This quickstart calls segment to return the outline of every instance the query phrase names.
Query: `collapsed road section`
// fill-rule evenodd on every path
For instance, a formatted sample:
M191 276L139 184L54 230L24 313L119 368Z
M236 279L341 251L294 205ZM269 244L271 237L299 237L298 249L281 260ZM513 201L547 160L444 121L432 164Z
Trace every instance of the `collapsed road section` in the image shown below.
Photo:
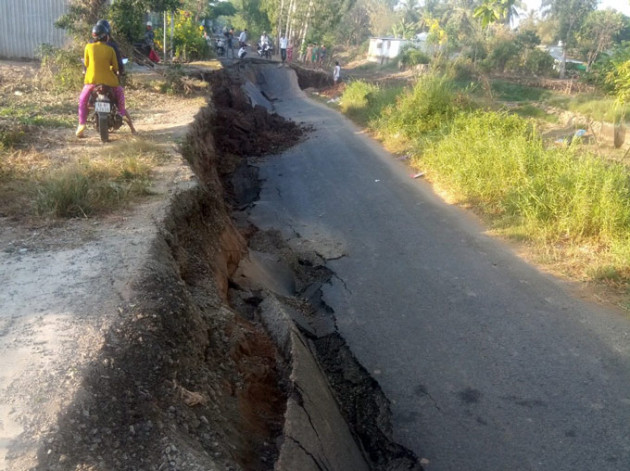
M37 469L44 470L347 470L421 470L416 456L392 440L389 403L376 382L358 363L335 328L334 312L322 302L322 287L334 275L326 266L326 256L294 234L287 240L279 230L259 230L248 219L248 208L257 198L259 183L251 158L279 151L301 138L304 129L272 113L273 88L261 86L254 62L212 75L213 98L198 115L181 150L198 178L198 184L174 196L141 276L135 282L135 296L106 335L103 347L84 375L81 389L44 441ZM242 90L260 91L258 107ZM286 68L286 81L296 81L294 72ZM309 78L305 73L299 80L307 86Z

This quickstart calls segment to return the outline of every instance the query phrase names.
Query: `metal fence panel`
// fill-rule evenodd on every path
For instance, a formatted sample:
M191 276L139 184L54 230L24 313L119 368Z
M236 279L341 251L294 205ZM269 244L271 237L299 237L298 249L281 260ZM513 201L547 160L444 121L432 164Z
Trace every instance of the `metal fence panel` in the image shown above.
M57 46L62 46L66 38L64 31L54 27L54 22L67 10L68 0L0 0L0 57L7 58L34 58L37 49L43 42Z

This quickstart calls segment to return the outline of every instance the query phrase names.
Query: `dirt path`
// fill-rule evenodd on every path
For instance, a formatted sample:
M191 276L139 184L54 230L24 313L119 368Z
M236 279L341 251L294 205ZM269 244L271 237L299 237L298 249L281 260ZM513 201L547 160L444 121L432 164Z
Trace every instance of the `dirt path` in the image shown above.
M133 108L134 94L130 91L129 98L139 132L137 139L160 143L170 155L169 161L158 169L153 187L153 195L134 207L98 219L78 219L49 222L0 218L0 394L3 399L0 403L0 470L15 471L30 469L37 464L37 454L46 435L53 431L59 413L67 407L79 391L82 369L93 360L104 343L104 336L118 316L127 310L133 291L129 281L135 279L147 256L149 244L158 230L156 222L161 219L172 194L190 186L192 174L179 155L174 144L181 140L200 107L204 105L204 99L184 99L155 94L151 105L139 110ZM93 131L86 140L75 140L72 131L56 132L50 140L56 143L50 150L61 158L66 153L80 152L88 148L115 150L122 141L133 139L127 131L119 132L112 143L102 145Z

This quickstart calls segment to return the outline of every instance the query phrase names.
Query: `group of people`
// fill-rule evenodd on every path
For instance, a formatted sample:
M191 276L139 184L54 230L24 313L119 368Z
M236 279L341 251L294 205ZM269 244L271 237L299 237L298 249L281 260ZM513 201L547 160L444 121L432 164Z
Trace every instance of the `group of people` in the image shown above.
M226 58L231 55L234 59L235 34L233 28L223 27L223 35L225 36L226 52ZM242 60L247 54L248 29L246 28L238 35L238 50L237 57ZM273 46L273 42L265 30L260 37L258 46L262 51ZM281 58L283 63L287 60L288 40L283 34L279 40L279 46Z
M135 130L125 106L125 95L120 79L125 73L123 59L118 46L111 36L111 26L107 20L102 19L98 21L92 30L92 38L85 48L83 61L85 69L84 86L79 97L78 112L79 123L76 133L76 137L84 137L88 114L88 101L94 87L99 84L106 85L112 88L117 104L118 112L127 123L134 134Z
M320 66L325 63L327 56L327 50L324 44L319 45L315 44L309 44L306 49L303 59L305 63L311 63Z
M235 34L233 28L223 27L223 34L225 38L226 52L226 59L231 55L234 59L235 39ZM244 58L247 52L246 49L247 48L248 30L245 28L239 35L237 39L238 43L238 52L237 54L240 59Z

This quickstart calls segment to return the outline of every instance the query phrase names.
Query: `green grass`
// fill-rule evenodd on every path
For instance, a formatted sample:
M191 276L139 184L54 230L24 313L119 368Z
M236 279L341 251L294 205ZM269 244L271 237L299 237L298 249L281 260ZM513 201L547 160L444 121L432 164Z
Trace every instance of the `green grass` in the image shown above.
M413 87L397 92L395 104L374 106L375 97L385 92L365 83L351 85L343 96L345 111L351 116L360 116L359 122L368 124L386 144L395 137L405 144L399 150L412 155L412 165L426 172L428 178L457 202L469 205L484 216L497 232L537 248L537 252L546 262L561 266L564 271L607 283L630 284L630 172L626 166L606 161L588 153L578 144L562 148L546 147L534 124L539 121L553 121L554 117L530 103L524 103L511 112L474 111L470 100L442 77L425 77ZM551 94L540 90L517 86L503 89L503 97L517 98L521 101L550 98Z
M550 123L558 123L559 119L556 115L548 113L545 110L541 109L534 105L530 104L524 104L512 110L512 112L521 117L526 118L531 118L545 122Z
M0 108L0 118L4 118L9 119L23 125L32 125L46 127L51 127L72 128L76 123L76 103L60 105L54 105L42 106L35 102L24 102L22 103L14 103Z
M434 133L440 133L444 128L449 126L456 114L461 110L470 108L471 103L464 95L456 91L451 81L443 77L435 75L428 75L417 81L413 88L407 89L399 95L395 104L383 108L382 115L377 124L379 133L390 134L402 134L407 140L413 140L419 135L425 137Z
M581 114L589 117L597 121L604 121L614 123L619 122L620 119L630 116L630 105L619 105L613 98L601 95L584 94L571 97L563 96L555 96L549 99L548 103L553 106L569 111Z
M151 163L141 158L140 157L110 158L99 161L86 159L65 167L54 169L43 176L38 184L38 196L36 202L36 207L38 214L59 217L87 217L101 212L108 211L125 204L133 197L148 194Z
M503 233L543 245L562 245L597 247L608 255L601 257L601 262L619 272L625 271L630 261L630 249L626 248L630 226L630 175L626 166L606 162L595 156L579 153L578 146L565 149L545 148L541 139L528 122L516 116L503 113L480 112L469 115L462 115L456 119L450 133L443 138L432 143L415 163L427 172L430 178L440 186L447 188L460 202L473 205L490 219Z
M547 99L553 95L551 91L540 88L525 86L520 84L499 80L494 80L491 85L491 89L495 99L503 101L519 102L522 101L539 101Z
M341 98L340 107L343 112L359 123L365 126L371 125L374 120L379 118L383 112L384 107L389 106L402 92L402 87L384 87L362 81L352 81L347 86Z

